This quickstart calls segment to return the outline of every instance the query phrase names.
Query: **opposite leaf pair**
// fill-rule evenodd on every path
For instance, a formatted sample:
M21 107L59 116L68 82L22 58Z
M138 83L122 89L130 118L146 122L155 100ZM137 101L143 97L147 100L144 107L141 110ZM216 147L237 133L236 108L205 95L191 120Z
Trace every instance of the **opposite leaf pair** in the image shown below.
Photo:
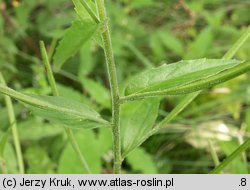
M158 96L157 93L161 94L176 88L176 92L180 89L187 88L192 85L194 86L190 91L195 91L213 85L213 83L208 82L210 78L215 79L215 83L220 83L244 72L250 69L250 65L249 62L245 63L235 60L197 59L199 60L182 61L175 63L148 70L133 77L127 85L126 92L129 96L122 98L130 100L134 96L139 99L144 98L148 95ZM43 96L35 95L28 95L17 92L4 86L0 85L0 92L10 96L22 102L37 115L52 121L58 122L72 128L94 128L109 125L109 122L105 121L97 112L86 106L77 102L60 97ZM159 98L154 98L152 99L145 100L138 102L125 104L121 108L121 125L124 157L127 154L139 145L144 137L151 133L155 121L157 116L160 100ZM192 84L197 84L197 82L204 85L196 87Z

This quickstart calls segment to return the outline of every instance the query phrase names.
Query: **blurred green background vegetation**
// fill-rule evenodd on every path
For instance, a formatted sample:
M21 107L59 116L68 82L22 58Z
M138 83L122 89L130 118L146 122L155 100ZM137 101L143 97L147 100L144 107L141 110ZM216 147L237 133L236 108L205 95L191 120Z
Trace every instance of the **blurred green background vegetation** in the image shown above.
M112 41L117 64L119 83L123 86L129 77L147 68L158 66L164 63L171 63L182 59L209 58L221 58L224 54L241 35L250 23L250 1L246 0L106 0L112 32ZM123 165L123 172L130 173L207 173L215 166L211 153L215 150L221 160L234 151L250 134L250 77L248 73L221 85L205 91L169 125L158 134L147 140L143 145L128 156ZM39 47L39 40L45 40L51 57L58 42L76 17L73 4L70 0L0 0L0 69L10 87L22 92L41 94L51 94L42 62ZM14 106L25 163L26 173L80 173L84 172L78 159L68 142L62 127L41 118L33 115L21 104L14 100ZM61 70L55 73L60 95L84 103L96 109L109 120L111 114L110 99L103 53L96 41L92 40L83 46L77 55L68 60ZM74 130L82 151L94 173L112 173L112 139L110 131L106 129L96 130ZM228 173L249 173L250 167L250 152L246 151L242 156L234 160L223 172ZM6 158L8 173L18 173L17 161L11 136L2 156ZM180 96L168 96L161 103L158 120L166 116L179 101ZM10 125L3 97L0 94L0 138ZM241 60L250 60L250 43L249 39L234 58Z

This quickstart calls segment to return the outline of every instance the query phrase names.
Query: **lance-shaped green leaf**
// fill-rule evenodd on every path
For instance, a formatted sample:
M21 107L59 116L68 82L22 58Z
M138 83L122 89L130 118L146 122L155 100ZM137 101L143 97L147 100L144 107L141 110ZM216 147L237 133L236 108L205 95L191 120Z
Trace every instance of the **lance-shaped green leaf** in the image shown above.
M143 137L150 132L154 124L158 114L158 112L160 100L159 98L152 98L141 101L127 103L122 105L121 108L121 134L123 149L123 157L124 157L131 151L139 145Z
M49 120L62 124L66 125L67 127L78 128L95 128L101 125L99 124L106 125L109 123L100 117L98 113L86 106L78 102L73 101L62 97L57 97L37 95L29 95L23 94L2 85L0 85L0 93L2 93L16 99L25 104L28 108L34 112L34 114L38 115Z
M185 94L197 91L203 89L211 87L229 80L238 76L250 70L250 61L248 61L232 68L226 70L210 77L195 81L191 83L170 88L168 88L164 90L148 92L141 93L135 94L130 95L123 98L122 101L131 101L148 97L153 97L169 95L178 95Z
M126 89L126 93L127 95L139 93L159 91L163 91L168 89L175 88L189 84L199 80L205 79L209 77L214 76L221 72L234 67L242 62L235 60L211 59L203 59L191 60L186 60L171 64L161 66L157 68L147 70L133 77L130 81Z
M58 69L71 57L75 55L79 50L82 46L85 43L94 35L98 28L99 24L97 24L93 21L89 19L84 19L86 20L78 20L74 21L72 25L66 32L63 38L60 42L56 50L56 52L53 59L54 59L55 68Z

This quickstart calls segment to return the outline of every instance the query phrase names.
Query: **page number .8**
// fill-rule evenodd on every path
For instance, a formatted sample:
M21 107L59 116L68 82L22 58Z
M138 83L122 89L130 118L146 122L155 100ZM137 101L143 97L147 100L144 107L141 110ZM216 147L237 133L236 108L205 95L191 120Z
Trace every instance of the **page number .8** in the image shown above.
M246 186L247 183L246 178L241 178L241 182L240 186L244 186L242 187Z

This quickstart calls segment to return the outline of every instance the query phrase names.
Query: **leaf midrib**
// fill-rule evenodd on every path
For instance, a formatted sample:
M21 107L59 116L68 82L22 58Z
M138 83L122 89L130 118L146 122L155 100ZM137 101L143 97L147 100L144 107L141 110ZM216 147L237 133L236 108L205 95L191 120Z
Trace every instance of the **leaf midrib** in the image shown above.
M0 91L7 95L11 96L11 97L16 99L20 101L35 107L37 107L41 109L49 110L55 112L60 112L68 115L75 116L76 116L84 120L89 119L102 123L106 123L108 122L100 118L97 118L98 116L94 117L90 115L84 115L75 110L63 108L59 107L55 105L38 99L18 92L10 88L4 86L0 84ZM86 118L87 117L89 118Z

